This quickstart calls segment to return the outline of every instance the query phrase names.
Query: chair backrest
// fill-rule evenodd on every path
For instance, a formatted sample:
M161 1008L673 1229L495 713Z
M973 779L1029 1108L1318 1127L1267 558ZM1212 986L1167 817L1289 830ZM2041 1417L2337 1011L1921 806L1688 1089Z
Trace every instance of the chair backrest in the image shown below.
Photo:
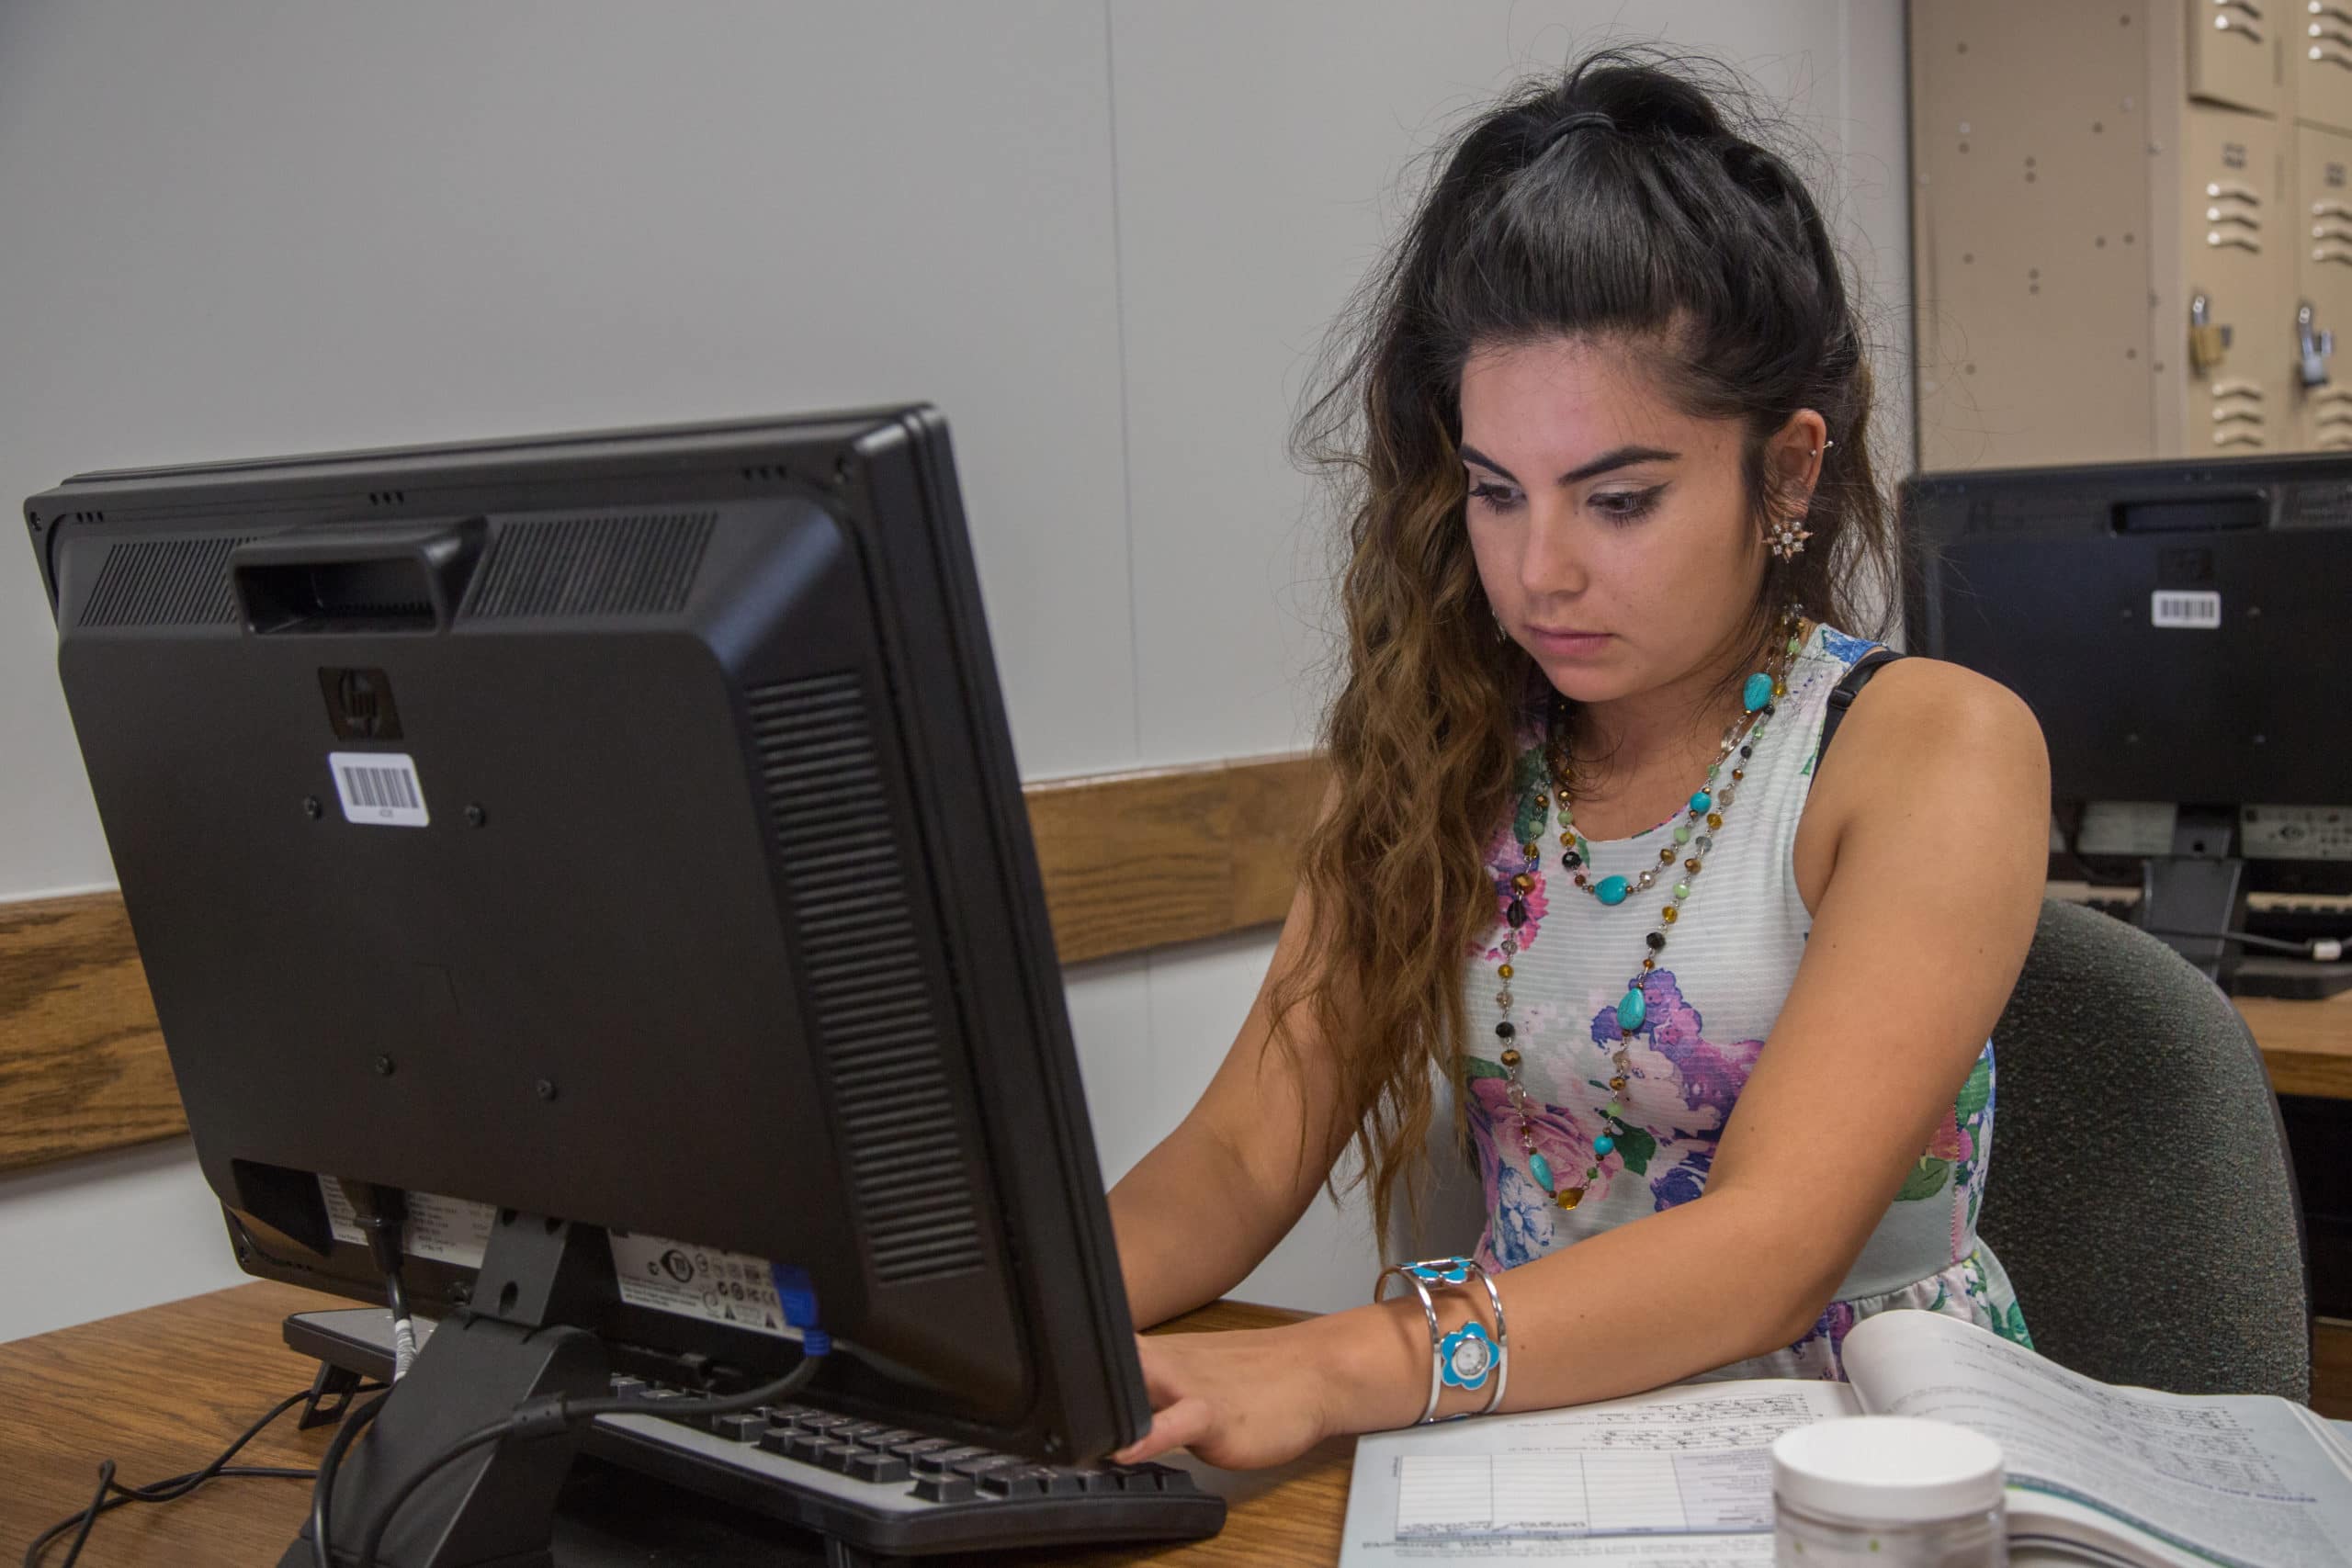
M2054 1361L2102 1381L2188 1393L2267 1393L2304 1401L2311 1382L2309 1299L2301 1209L2278 1112L2259 1053L2241 1016L2215 987L2161 942L2103 913L2047 900L2021 976L1996 1029L1996 1121L1991 1170L1978 1228L2010 1274L2037 1348Z

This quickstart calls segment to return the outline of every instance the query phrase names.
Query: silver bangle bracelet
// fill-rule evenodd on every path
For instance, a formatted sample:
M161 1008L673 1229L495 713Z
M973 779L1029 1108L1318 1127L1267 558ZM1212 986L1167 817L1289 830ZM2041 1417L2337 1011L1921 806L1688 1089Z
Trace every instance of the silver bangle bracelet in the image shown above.
M1503 1307L1498 1287L1487 1269L1467 1258L1458 1257L1388 1266L1375 1280L1374 1303L1382 1301L1387 1277L1401 1274L1418 1295L1431 1339L1431 1378L1429 1396L1417 1424L1432 1423L1445 1384L1474 1391L1492 1380L1492 1390L1477 1415L1493 1414L1502 1404L1508 1382L1508 1343ZM1474 1274L1483 1288L1493 1313L1495 1330L1490 1337L1472 1313L1463 1326L1450 1335L1443 1332L1430 1289L1431 1285L1464 1285Z
M1498 1287L1489 1274L1479 1265L1473 1263L1469 1266L1483 1287L1491 1306L1495 1326L1494 1337L1497 1349L1494 1370L1495 1375L1493 1390L1487 1403L1478 1413L1482 1415L1493 1414L1498 1409L1505 1396L1509 1367L1507 1333L1503 1306Z
M1431 1346L1431 1359L1428 1396L1423 1410L1414 1424L1428 1424L1433 1421L1442 1393L1442 1364L1439 1350L1442 1331L1430 1292L1421 1277L1408 1265L1392 1265L1383 1270L1375 1282L1374 1303L1380 1303L1386 1280L1392 1275L1401 1275L1417 1295L1427 1324Z

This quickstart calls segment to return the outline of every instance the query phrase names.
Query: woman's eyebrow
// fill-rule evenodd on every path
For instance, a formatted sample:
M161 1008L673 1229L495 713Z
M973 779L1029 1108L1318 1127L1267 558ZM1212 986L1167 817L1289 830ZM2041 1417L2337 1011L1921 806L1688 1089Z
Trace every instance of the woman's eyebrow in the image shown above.
M1645 446L1629 445L1608 451L1560 476L1558 482L1563 485L1575 484L1616 468L1650 461L1671 461L1679 458L1679 453ZM1510 471L1472 446L1463 443L1456 448L1464 460L1487 469L1513 484L1520 483Z
M1519 482L1509 470L1467 444L1460 444L1457 448L1459 456L1467 463L1472 463L1487 469L1503 479L1514 484Z

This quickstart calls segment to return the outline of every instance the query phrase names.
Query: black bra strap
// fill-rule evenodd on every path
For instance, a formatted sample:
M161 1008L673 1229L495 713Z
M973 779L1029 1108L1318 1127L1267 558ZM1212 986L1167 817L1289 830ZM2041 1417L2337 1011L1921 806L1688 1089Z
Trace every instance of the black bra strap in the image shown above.
M1815 761L1815 771L1847 710L1864 685L1879 669L1905 655L1881 646L1859 659L1830 694L1823 728Z

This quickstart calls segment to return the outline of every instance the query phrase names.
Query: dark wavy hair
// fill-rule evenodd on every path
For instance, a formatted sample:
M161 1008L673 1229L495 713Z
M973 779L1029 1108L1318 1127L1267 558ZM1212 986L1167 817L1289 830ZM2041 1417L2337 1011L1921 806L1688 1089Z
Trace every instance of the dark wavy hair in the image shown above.
M1540 672L1515 642L1498 639L1465 531L1458 390L1473 349L1558 338L1622 341L1642 349L1668 395L1691 415L1740 423L1748 502L1759 527L1792 502L1773 492L1766 443L1800 409L1818 411L1831 438L1805 518L1813 540L1801 558L1764 569L1745 633L1759 654L1785 603L1850 631L1871 632L1897 600L1900 555L1871 463L1871 385L1861 324L1821 210L1791 164L1763 143L1750 94L1727 67L1645 50L1608 49L1514 91L1474 118L1435 152L1437 170L1411 220L1336 324L1321 382L1299 418L1294 450L1335 483L1343 518L1344 668L1323 727L1333 795L1301 852L1311 903L1310 961L1276 976L1269 998L1278 1049L1295 1050L1291 1020L1305 1006L1340 1065L1334 1126L1303 1130L1317 1147L1349 1134L1360 1157L1351 1181L1370 1188L1376 1231L1385 1243L1396 1188L1417 1211L1437 1071L1461 1084L1464 964L1499 920L1484 848L1509 811L1516 720Z

